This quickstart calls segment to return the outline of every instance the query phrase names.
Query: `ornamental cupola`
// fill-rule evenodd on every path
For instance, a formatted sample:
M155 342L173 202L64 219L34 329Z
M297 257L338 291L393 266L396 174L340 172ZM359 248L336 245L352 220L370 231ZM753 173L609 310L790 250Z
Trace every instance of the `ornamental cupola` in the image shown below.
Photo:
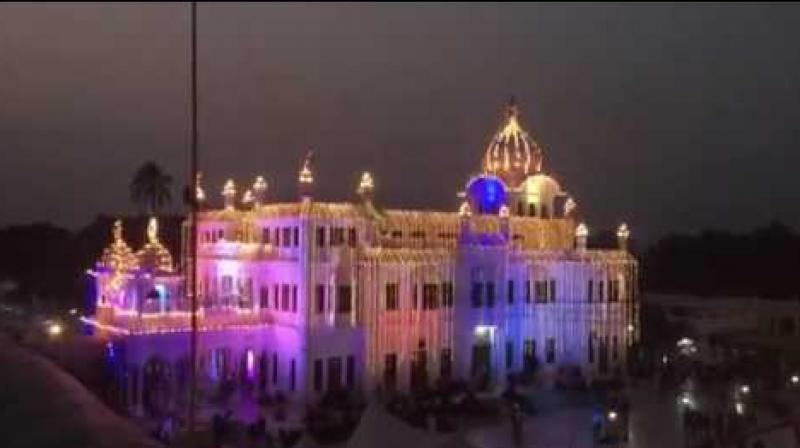
M174 268L171 253L160 243L158 235L158 222L155 217L151 217L147 227L147 241L143 248L137 252L138 263L142 268L157 272L172 272Z
M298 175L298 189L301 200L310 200L313 195L314 176L312 169L312 153L310 150L304 159L304 160Z
M113 239L112 243L104 250L97 264L100 268L106 269L113 272L120 273L132 271L137 269L139 265L138 259L131 248L124 239L122 221L116 220L113 225L112 235Z

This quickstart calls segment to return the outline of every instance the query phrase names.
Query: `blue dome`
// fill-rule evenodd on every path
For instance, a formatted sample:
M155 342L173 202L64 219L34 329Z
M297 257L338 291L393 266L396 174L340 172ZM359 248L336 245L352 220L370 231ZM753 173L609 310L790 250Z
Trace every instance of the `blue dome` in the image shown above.
M482 175L471 180L468 184L466 190L467 197L473 210L479 214L495 214L499 213L500 209L506 202L506 186L500 178L490 175Z

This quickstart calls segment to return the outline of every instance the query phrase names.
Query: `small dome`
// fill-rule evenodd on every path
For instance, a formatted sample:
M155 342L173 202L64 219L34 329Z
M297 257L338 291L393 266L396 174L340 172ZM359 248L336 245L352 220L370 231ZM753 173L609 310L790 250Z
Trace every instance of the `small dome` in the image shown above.
M542 151L538 145L520 125L518 120L519 112L517 105L513 100L506 106L505 121L488 145L484 159L484 171L499 176L511 187L516 187L528 174L540 172L542 161Z
M466 188L466 195L470 205L471 209L479 214L498 214L502 206L506 205L507 189L505 184L502 179L493 175L482 175L471 179Z
M138 259L139 265L143 268L159 272L173 272L173 261L170 252L162 245L158 239L158 224L156 218L150 218L147 230L147 235L148 241L145 245L136 255Z
M137 269L139 264L137 258L131 249L125 241L123 237L123 230L121 220L114 221L112 235L113 233L113 242L104 250L98 263L98 266L115 272L125 272Z

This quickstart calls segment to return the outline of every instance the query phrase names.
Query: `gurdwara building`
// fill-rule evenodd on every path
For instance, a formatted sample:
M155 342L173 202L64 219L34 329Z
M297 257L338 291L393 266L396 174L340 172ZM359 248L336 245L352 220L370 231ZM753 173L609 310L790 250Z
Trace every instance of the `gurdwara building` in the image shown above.
M270 202L265 180L259 176L251 188L239 195L233 181L225 183L221 208L211 207L201 186L196 193L203 206L198 218L196 274L198 297L198 382L208 392L225 381L254 396L279 392L293 400L310 401L333 389L351 389L367 395L380 391L408 391L446 380L463 380L476 387L502 387L511 374L527 375L547 385L568 371L587 381L618 374L638 339L637 261L627 249L629 230L624 223L617 229L618 247L604 250L587 248L588 227L580 221L577 203L545 169L543 150L520 125L517 107L510 103L499 128L486 147L479 173L468 179L453 210L441 211L384 208L372 198L376 186L370 173L364 173L351 201L321 202L314 199L314 170L308 157L300 169L296 202ZM144 248L135 253L123 239L121 224L114 227L113 240L91 272L95 280L96 312L84 319L99 338L107 339L130 407L141 412L183 405L189 390L190 303L185 294L187 256L176 266L169 251L159 242L156 219L152 219Z

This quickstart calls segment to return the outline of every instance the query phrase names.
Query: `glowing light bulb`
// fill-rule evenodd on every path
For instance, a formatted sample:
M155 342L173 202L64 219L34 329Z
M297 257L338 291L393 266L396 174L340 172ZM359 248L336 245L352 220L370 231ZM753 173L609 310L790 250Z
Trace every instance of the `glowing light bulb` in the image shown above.
M48 334L52 337L57 337L61 335L63 331L62 327L59 323L55 322L49 325L47 329Z

